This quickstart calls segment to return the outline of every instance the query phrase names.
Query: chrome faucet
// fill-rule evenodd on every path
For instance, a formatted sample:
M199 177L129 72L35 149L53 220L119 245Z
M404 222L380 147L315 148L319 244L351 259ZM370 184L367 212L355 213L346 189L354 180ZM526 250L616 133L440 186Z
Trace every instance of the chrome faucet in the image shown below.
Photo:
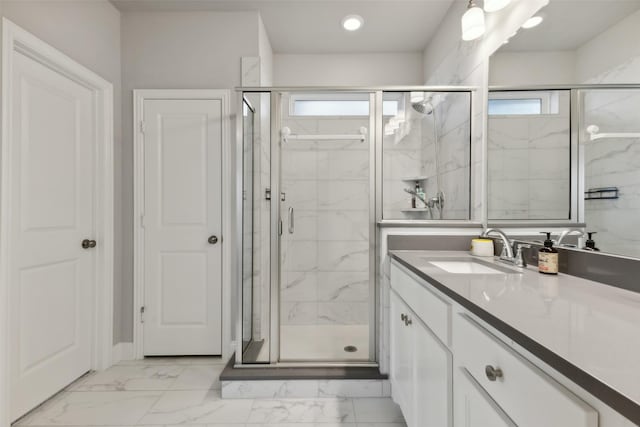
M563 230L558 238L557 242L556 243L557 246L561 246L563 243L564 239L568 236L572 234L578 234L578 235L583 238L587 236L586 235L583 230L576 228L570 228L572 229Z
M498 235L501 239L503 243L502 253L501 251L500 259L515 264L515 259L512 246L510 240L502 230L495 228L488 228L482 233L481 237L489 237L489 234L494 234Z

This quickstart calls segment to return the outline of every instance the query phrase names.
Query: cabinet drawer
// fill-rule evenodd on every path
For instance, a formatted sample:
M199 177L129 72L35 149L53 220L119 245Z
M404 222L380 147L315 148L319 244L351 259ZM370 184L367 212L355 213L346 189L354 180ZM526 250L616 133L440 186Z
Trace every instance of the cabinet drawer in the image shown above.
M391 286L416 314L434 333L445 345L450 346L450 333L451 305L443 300L427 289L400 267L392 263L391 265L390 278Z
M596 411L521 356L517 354L466 315L456 315L454 321L454 352L457 366L464 367L516 424L522 427L567 427L598 427L598 415ZM487 373L487 367L494 371Z

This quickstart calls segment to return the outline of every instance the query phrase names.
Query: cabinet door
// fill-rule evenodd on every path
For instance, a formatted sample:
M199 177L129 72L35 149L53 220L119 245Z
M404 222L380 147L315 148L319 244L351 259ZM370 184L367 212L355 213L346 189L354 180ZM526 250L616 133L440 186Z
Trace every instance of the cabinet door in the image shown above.
M409 426L411 426L413 401L413 350L412 329L404 322L404 316L409 316L410 310L402 300L392 290L390 311L391 337L390 342L391 346L390 353L391 360L390 367L390 376L392 384L392 394L394 399L400 406Z
M516 425L501 409L464 368L459 368L454 375L454 427L516 427Z
M414 417L420 427L447 427L451 425L452 402L452 357L450 352L420 320L412 319L412 326L415 349L414 356Z

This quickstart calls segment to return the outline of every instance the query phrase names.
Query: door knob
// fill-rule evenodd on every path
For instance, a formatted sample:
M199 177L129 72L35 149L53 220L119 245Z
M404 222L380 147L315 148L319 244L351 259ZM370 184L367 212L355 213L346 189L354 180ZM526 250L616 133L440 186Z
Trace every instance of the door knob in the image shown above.
M490 365L486 365L485 370L485 374L488 380L492 382L498 380L496 379L501 378L503 377L503 373L501 369L499 368L494 368L494 367Z
M212 244L216 244L218 241L218 237L214 235L213 235L208 238L208 243L214 245Z
M81 245L83 249L95 248L97 244L95 240L84 239L81 244Z

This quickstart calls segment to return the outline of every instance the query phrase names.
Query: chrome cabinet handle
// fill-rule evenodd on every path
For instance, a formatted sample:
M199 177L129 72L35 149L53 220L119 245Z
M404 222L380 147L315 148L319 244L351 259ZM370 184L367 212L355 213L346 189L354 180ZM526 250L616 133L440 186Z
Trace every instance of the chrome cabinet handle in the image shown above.
M81 244L82 248L85 249L95 248L97 244L96 240L84 239Z
M218 237L214 235L213 235L208 238L208 243L213 245L217 243L218 241Z
M492 381L496 381L499 378L503 378L503 373L501 369L499 368L494 368L494 367L490 365L486 365L485 370L485 374L488 380L494 382Z
M288 230L289 234L293 234L294 232L294 211L293 207L289 207L288 212L289 219L288 220Z

